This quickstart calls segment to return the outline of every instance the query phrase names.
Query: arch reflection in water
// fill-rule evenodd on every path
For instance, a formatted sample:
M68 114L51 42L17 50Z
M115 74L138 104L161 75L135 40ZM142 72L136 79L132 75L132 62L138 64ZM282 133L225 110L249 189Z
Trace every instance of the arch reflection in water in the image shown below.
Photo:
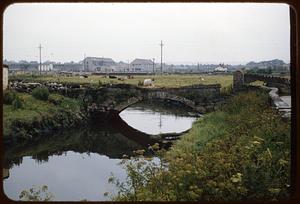
M164 133L180 133L186 131L191 128L192 124L197 118L195 114L190 112L192 111L186 107L180 107L168 104L153 102L140 102L131 106L124 110L120 113L120 117L130 126L140 131L145 133L154 135Z
M49 189L55 196L55 200L66 201L76 201L84 199L91 200L106 200L102 193L114 190L114 186L108 184L107 181L112 171L122 182L126 177L126 171L118 164L124 154L131 155L134 150L145 148L147 145L155 142L148 134L138 131L131 127L118 116L111 124L106 124L102 127L97 121L93 121L96 125L79 129L74 129L61 132L50 136L42 135L35 141L21 143L5 147L4 168L8 170L6 173L4 183L4 191L7 196L12 199L17 200L19 194L22 190L31 188L34 185L47 185ZM160 107L155 105L155 110L176 117L181 116L176 111ZM137 104L144 108L146 104ZM170 124L172 128L175 124ZM192 117L194 121L196 117Z
M58 133L54 136L44 136L39 140L6 147L4 162L4 168L8 170L8 175L4 181L4 192L11 199L18 200L18 195L22 190L31 188L34 185L47 185L49 189L55 196L55 200L67 201L87 199L90 200L106 200L107 198L103 196L104 192L113 190L114 186L108 184L107 180L112 172L116 176L122 180L126 179L126 171L118 164L121 160L123 154L132 155L133 150L142 149L143 146L129 139L111 127L97 127L93 126L78 130L71 130Z

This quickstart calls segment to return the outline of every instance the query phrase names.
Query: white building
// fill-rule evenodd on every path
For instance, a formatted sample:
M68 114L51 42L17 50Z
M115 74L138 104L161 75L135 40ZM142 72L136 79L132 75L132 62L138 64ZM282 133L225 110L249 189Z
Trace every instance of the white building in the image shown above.
M52 71L53 69L53 64L43 64L40 66L39 64L38 69L40 71Z
M83 60L84 66L84 71L95 71L106 72L104 71L110 68L108 67L115 65L115 62L110 58L105 58L91 57L87 57Z
M152 73L153 71L153 67L155 70L155 65L152 60L144 59L137 59L133 60L130 64L130 71L135 72L143 72Z
M221 64L213 70L216 72L227 72L228 70L229 69L225 67L224 64Z
M3 90L6 90L8 86L8 66L4 64L3 65Z

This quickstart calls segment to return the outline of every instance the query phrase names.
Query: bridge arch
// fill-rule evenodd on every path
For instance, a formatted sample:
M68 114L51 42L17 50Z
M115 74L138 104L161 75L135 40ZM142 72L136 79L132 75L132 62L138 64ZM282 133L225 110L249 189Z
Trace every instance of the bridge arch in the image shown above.
M168 93L166 92L150 92L141 97L132 97L128 99L128 100L122 103L115 107L115 110L119 113L121 112L130 106L141 101L146 100L152 100L156 99L169 100L173 101L178 102L192 109L197 112L198 112L194 102L186 98Z

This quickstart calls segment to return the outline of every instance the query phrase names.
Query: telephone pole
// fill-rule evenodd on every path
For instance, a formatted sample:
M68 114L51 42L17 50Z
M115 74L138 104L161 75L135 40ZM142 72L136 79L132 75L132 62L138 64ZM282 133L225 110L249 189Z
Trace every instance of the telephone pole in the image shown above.
M162 40L160 44L161 48L161 76L162 74L163 67L162 60L162 55L163 49L163 45Z
M39 52L40 64L40 76L41 74L42 65L41 54L41 50L43 47L42 48L41 43L38 48L39 48Z
M83 65L83 71L86 71L86 66L85 68L86 60L86 54L84 52Z
M153 58L153 74L155 74L155 58Z

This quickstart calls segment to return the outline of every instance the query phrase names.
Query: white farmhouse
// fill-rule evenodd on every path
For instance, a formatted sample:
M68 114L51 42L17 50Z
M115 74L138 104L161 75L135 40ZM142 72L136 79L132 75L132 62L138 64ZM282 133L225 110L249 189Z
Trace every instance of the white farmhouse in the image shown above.
M6 90L8 86L8 65L3 64L3 90Z
M152 73L153 71L153 66L155 66L152 60L144 59L136 59L132 61L130 65L131 70L129 71L136 72L141 72Z

